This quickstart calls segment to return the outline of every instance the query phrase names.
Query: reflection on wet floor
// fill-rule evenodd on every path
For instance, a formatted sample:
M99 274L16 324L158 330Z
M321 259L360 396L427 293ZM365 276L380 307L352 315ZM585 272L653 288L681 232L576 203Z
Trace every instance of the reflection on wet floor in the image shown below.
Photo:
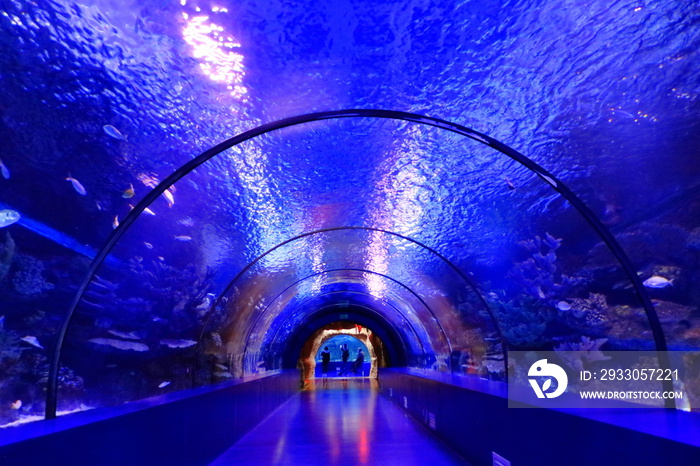
M345 377L337 376L331 377L318 377L305 380L303 389L306 390L344 388L342 389L353 388L378 388L377 379L368 377L356 376L349 376Z
M258 426L215 461L212 465L329 465L464 465L468 464L450 450L429 431L411 418L392 402L380 395L376 389L376 379L363 378L337 379L312 379L310 388L295 395Z

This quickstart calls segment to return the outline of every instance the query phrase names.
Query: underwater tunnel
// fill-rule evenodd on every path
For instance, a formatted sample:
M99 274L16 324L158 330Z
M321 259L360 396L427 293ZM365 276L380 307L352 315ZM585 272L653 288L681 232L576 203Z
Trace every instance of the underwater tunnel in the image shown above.
M332 7L255 2L148 2L123 10L105 0L86 3L6 1L0 9L2 60L0 194L0 463L43 464L59 456L77 464L397 464L397 451L411 452L408 464L698 464L700 457L700 200L697 131L697 51L672 41L653 45L664 57L663 92L641 78L642 72L611 71L609 62L597 55L613 32L642 30L700 40L690 25L700 13L688 6L675 21L614 1L601 36L583 40L579 23L545 2L507 4L524 15L465 4L399 2L371 11L361 2L343 2ZM555 47L558 35L548 28L564 19L566 36L598 74L563 67L569 56ZM630 49L618 43L616 54L654 66L658 57L641 45ZM536 70L515 62L525 46L550 52ZM422 23L460 42L437 46L414 27ZM402 48L411 37L426 69L416 70ZM419 77L424 90L394 76L393 64ZM489 45L508 53L509 62L473 54ZM331 373L320 371L322 348L331 348ZM384 73L402 90L396 96L376 79ZM579 20L597 25L597 5ZM464 34L472 23L483 29L479 40ZM532 80L545 87L566 82L543 97ZM612 75L622 90L601 90ZM351 347L348 362L341 362L341 343ZM553 446L542 452L531 447L544 441ZM393 33L379 39L385 20ZM604 400L587 400L585 393L603 394ZM394 51L380 60L382 46ZM305 23L314 34L294 29Z

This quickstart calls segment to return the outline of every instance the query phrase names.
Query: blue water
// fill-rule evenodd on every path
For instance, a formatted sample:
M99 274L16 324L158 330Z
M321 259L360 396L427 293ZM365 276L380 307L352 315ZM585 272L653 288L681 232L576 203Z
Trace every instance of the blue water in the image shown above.
M697 160L700 80L700 11L694 2L596 1L387 2L133 1L101 0L82 2L1 0L0 5L0 157L12 176L0 180L0 202L22 213L23 220L0 231L0 315L5 315L2 350L38 388L30 390L19 377L7 381L3 407L23 398L23 409L0 411L3 420L42 411L44 374L57 332L91 257L144 195L183 163L235 134L287 116L344 108L380 108L414 112L454 121L495 138L525 154L567 184L617 237L643 281L655 275L674 280L674 286L647 290L656 305L669 347L683 349L700 347L700 296L693 285L700 277L700 164ZM121 238L77 309L61 356L64 370L59 389L65 409L106 405L239 376L245 367L277 368L287 340L322 303L370 306L399 329L411 365L443 369L468 353L489 364L505 343L515 348L552 348L584 337L607 338L615 350L653 347L650 326L628 278L592 229L567 202L538 177L491 148L439 129L413 123L360 118L307 124L270 133L222 153L174 185L172 201L160 196ZM279 244L306 233L342 226L383 230L340 230L302 238L266 254ZM37 337L45 350L18 342L25 334ZM556 248L535 242L548 234L562 243ZM172 347L162 341L198 341L196 346ZM81 196L65 178L78 179L87 192ZM122 349L131 341L148 346L146 351ZM569 314L558 307L561 300L575 309Z

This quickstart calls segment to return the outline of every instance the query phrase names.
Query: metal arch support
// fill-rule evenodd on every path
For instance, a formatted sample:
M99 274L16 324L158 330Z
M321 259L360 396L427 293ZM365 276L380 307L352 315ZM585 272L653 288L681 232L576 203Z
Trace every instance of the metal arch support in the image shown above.
M317 234L336 231L351 230L361 230L375 232L379 232L400 238L404 240L417 245L437 257L449 266L474 292L489 316L496 331L497 336L501 343L504 361L508 361L508 345L501 331L498 321L482 295L473 279L440 253L428 246L412 238L387 230L370 227L344 226L346 227L332 227L306 232L286 240L272 247L257 257L244 267L229 283L212 305L210 309L215 309L223 298L241 277L257 263L270 253L283 246L303 238ZM439 321L437 322L445 336L446 334ZM204 328L208 325L209 315L204 325ZM448 339L448 346L452 347ZM508 376L506 371L506 382Z
M63 322L58 332L54 349L50 362L47 387L46 419L56 418L58 374L61 352L67 331L83 294L100 266L117 242L145 209L167 189L190 172L221 152L243 142L272 131L308 122L333 119L362 117L394 119L429 125L462 135L494 148L534 172L565 198L594 229L617 258L631 282L644 307L659 356L659 361L662 368L670 367L670 361L665 353L667 346L659 319L648 295L629 258L610 232L590 209L562 182L542 167L522 154L490 137L464 126L444 120L420 115L414 113L376 109L350 109L313 113L288 118L265 124L239 134L211 148L179 167L152 190L144 196L111 234L93 260L69 307ZM664 382L664 389L673 390L669 383ZM487 310L488 308L482 295L477 291ZM673 400L667 400L667 406L673 406Z
M425 347L423 343L420 339L415 329L397 309L397 311L404 319L404 321L408 323L409 328L420 345L422 351L425 352ZM281 328L288 322L292 315L289 315L284 318L281 326L277 328L277 329L270 339L270 342L276 342ZM379 313L373 308L367 305L353 303L353 306L365 309L371 313L379 315ZM315 296L318 297L324 297L339 293L346 293L346 292L335 291ZM333 307L332 305L325 305L317 309L319 311ZM372 296L365 293L359 292L350 292L351 294L355 294L363 296ZM297 308L305 304L313 298L310 298L300 304ZM394 306L388 303L384 303L388 306L396 310ZM315 314L309 314L305 319L307 320ZM385 321L389 322L385 317L380 315Z
M298 280L286 287L276 295L264 309L259 314L248 333L248 337L246 341L245 349L246 351L250 340L250 335L257 326L264 313L288 290L294 286L306 280L322 275L327 275L335 272L352 271L376 275L396 283L418 299L431 315L435 318L435 315L431 307L415 292L411 288L399 281L387 275L365 269L347 268L325 270L308 275ZM368 296L372 297L381 301L386 305L394 309L402 316L405 323L409 326L421 345L423 347L423 342L418 339L417 334L413 326L407 318L394 306L386 300L367 293L362 293ZM438 323L439 327L449 346L449 341L442 327ZM331 294L327 292L325 295Z

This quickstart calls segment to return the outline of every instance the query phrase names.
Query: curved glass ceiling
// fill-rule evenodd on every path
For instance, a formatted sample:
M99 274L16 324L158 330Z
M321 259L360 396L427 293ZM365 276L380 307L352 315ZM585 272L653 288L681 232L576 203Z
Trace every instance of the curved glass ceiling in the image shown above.
M574 1L507 1L499 4L320 2L134 1L91 0L80 3L17 0L0 8L0 134L3 144L0 165L0 347L6 366L1 404L21 407L0 413L0 425L43 417L46 392L57 393L59 412L111 405L281 366L277 357L314 317L349 305L396 329L392 336L411 367L441 370L468 353L481 361L488 376L500 380L506 349L554 348L596 339L611 349L700 348L700 296L693 285L700 276L700 166L698 162L699 14L694 4L664 1L649 5L594 0L584 10ZM346 108L385 108L441 118L479 130L466 137L426 122L360 117L314 121L258 134L189 171L196 156L233 136L291 116ZM532 171L495 150L498 141L526 155L554 177ZM97 253L114 239L113 247L85 290L81 288ZM565 183L601 223L587 222L557 180ZM600 240L608 230L631 261L623 264L611 238ZM175 172L179 180L158 195L157 189ZM53 349L62 342L60 361Z

